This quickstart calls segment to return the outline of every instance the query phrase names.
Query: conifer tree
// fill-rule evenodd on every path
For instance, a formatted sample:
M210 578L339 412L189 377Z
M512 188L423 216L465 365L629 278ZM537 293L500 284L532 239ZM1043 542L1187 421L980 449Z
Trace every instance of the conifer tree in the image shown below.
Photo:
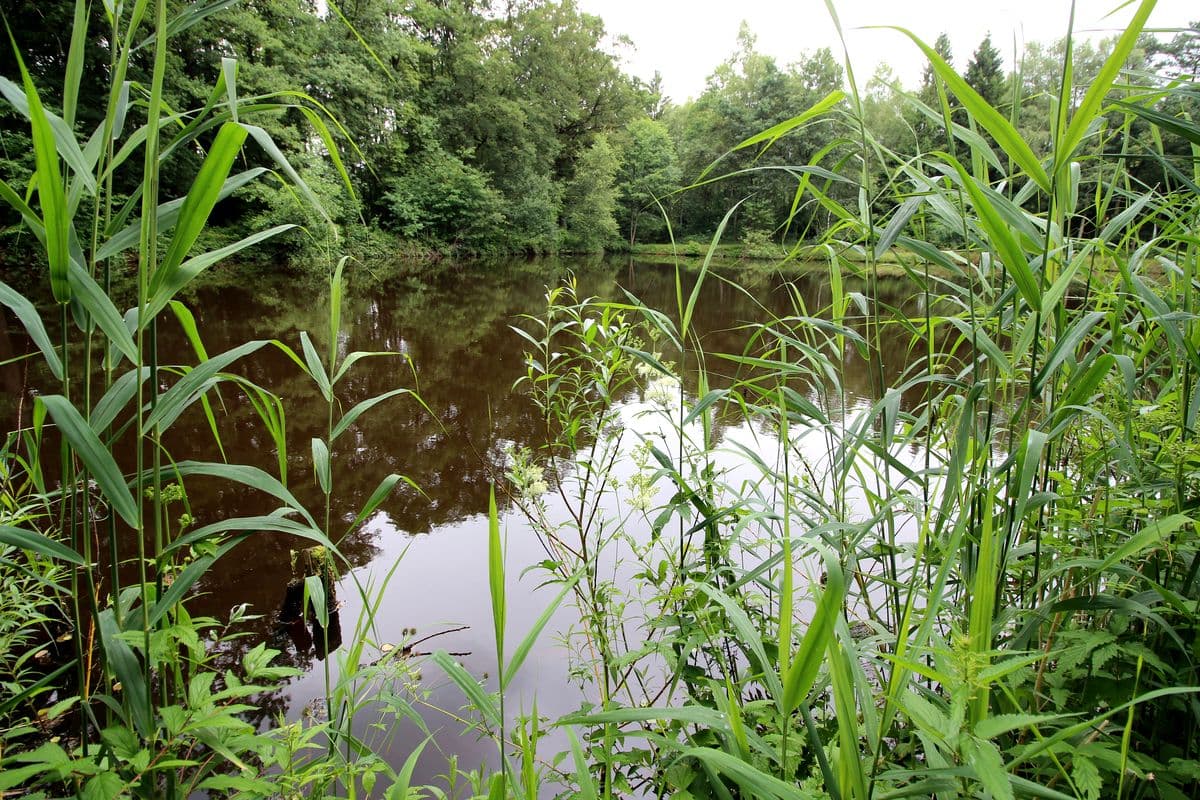
M993 107L998 107L1005 95L1005 77L1001 55L993 44L989 33L982 41L973 54L964 76L967 83Z

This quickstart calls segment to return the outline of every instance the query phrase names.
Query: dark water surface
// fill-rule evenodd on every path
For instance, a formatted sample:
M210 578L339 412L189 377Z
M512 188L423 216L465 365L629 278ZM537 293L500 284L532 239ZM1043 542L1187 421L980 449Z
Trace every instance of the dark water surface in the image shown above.
M402 386L418 393L432 414L410 397L399 396L373 408L334 443L332 533L359 582L382 592L373 643L394 646L452 629L416 647L418 651L440 648L459 653L465 668L478 677L496 671L487 579L487 504L491 482L503 480L506 446L537 448L546 433L535 406L512 386L524 372L523 340L510 329L518 315L544 312L546 291L569 266L576 270L581 295L624 300L624 289L651 307L675 315L675 270L647 264L578 264L540 262L488 268L471 267L422 289L400 284L345 298L339 351L391 351L401 356L361 360L336 389L342 407ZM298 646L280 627L276 616L292 575L291 550L304 544L270 534L251 537L205 577L191 612L224 618L239 603L262 615L243 642L267 641L307 674L264 700L262 716L321 714L327 666L313 647ZM251 339L278 338L299 351L299 333L308 330L320 352L326 352L327 298L307 287L284 286L201 291L191 303L207 350L212 355ZM702 289L693 320L707 353L742 352L747 337L741 326L764 319L764 309L778 315L794 314L797 296L810 312L830 303L827 279L820 270L789 285L774 277L741 278L749 295L710 277ZM324 502L311 467L310 439L325 434L325 407L316 388L295 364L271 347L235 364L233 370L280 396L286 406L288 487L320 521ZM429 695L419 710L436 737L419 764L415 781L431 781L446 770L444 754L457 754L462 768L495 761L495 748L434 707L457 714L465 701L432 663L422 665L418 686ZM509 691L510 712L530 711L535 693L539 712L552 717L577 709L586 695L568 679L568 659L559 635L571 626L571 609L563 608L541 638ZM509 550L508 640L518 642L557 590L534 590L541 575L520 573L545 555L519 514L502 508ZM218 416L225 456L232 463L248 463L277 474L277 453L253 411L235 389L223 388ZM279 503L250 489L191 477L186 486L197 526L228 517L271 513ZM204 416L193 408L171 431L167 444L181 458L220 460ZM880 369L848 350L842 380L851 404L872 400ZM401 484L362 527L345 531L380 481L390 473L402 473L420 489ZM896 333L884 338L882 368L889 383L910 361L909 336ZM190 346L171 319L161 337L161 362L195 363ZM387 732L389 754L398 765L425 735L409 722ZM342 628L349 636L363 604L348 574L338 584ZM877 297L888 306L917 311L909 283L881 281ZM21 381L10 369L0 374L6 388ZM683 275L683 292L689 295L696 277ZM377 659L381 650L368 647L361 660ZM337 651L327 661L335 682ZM728 421L730 435L746 421ZM722 373L722 363L709 360L710 370ZM237 660L233 647L222 658Z

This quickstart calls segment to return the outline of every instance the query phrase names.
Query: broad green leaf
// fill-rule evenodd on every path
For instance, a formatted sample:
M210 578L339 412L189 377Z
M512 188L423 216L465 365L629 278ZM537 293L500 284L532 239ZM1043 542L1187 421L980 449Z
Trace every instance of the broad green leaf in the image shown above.
M319 437L312 437L311 442L311 448L315 475L319 486L323 494L330 495L332 482L329 449L325 442Z
M63 97L64 122L68 128L74 125L82 75L85 49L88 37L88 9L89 3L84 0L75 0L75 5L70 44L64 80Z
M140 234L140 221L121 229L112 235L97 251L96 258L100 262L138 245ZM237 173L225 180L218 194L218 201L224 199L241 187L246 185L268 171L266 168L258 167ZM165 231L174 227L178 220L186 197L182 197L162 203L157 207L157 224L160 231Z
M506 593L504 563L504 551L501 539L498 514L496 505L494 484L490 488L488 514L488 543L489 587L494 629L494 639L499 665L503 667L504 653L504 638L506 614Z
M838 89L831 92L804 112L794 117L746 139L731 149L738 150L765 142L764 151L772 145L780 138L801 125L824 113L843 100L847 95L844 91Z
M171 609L184 600L191 588L210 570L217 560L229 552L252 534L244 533L224 542L213 551L192 558L184 569L178 573L151 610L148 625L157 625Z
M1097 574L1104 574L1115 564L1121 561L1141 554L1146 550L1156 546L1161 540L1189 524L1194 525L1194 520L1185 514L1175 514L1151 522L1110 552L1107 556L1096 568Z
M371 352L359 351L355 351L346 356L341 362L332 380L332 385L337 385L352 366L359 360L370 357L397 356L403 355L392 351L377 351Z
M309 203L323 218L327 224L333 224L324 207L308 185L295 170L285 156L266 131L260 127L243 123L241 126L276 163L292 182Z
M44 223L46 247L52 292L56 303L65 304L71 299L71 288L68 278L69 256L69 221L63 180L59 168L58 155L53 132L48 118L10 30L9 35L15 57L23 79L26 100L28 104L27 115L32 125L32 139L36 168L36 186Z
M1027 729L1042 725L1050 725L1079 715L1076 714L1043 714L1009 713L1007 714L993 714L981 721L975 726L974 733L979 737L986 740L993 739L1013 731Z
M90 427L97 431L105 431L116 419L121 410L130 402L136 393L138 384L148 378L151 371L149 367L143 367L137 370L130 369L117 378L93 408L89 420Z
M783 709L786 714L795 710L811 690L825 656L826 651L833 641L837 618L841 611L845 590L844 576L840 565L831 553L823 553L826 578L826 585L818 601L811 622L783 680Z
M476 679L448 654L442 650L438 650L430 657L461 690L484 721L492 730L499 731L502 725L498 708L492 696L487 693Z
M575 768L575 781L579 788L579 794L582 800L598 800L599 791L591 772L590 768L577 736L572 728L568 727L566 730L571 748L572 757Z
M300 335L306 370L318 385L324 399L328 402L333 402L332 387L328 375L312 342L306 331L302 331ZM336 432L330 438L336 438Z
M948 154L940 153L939 157L944 158L959 175L962 184L967 191L978 214L980 224L992 245L997 251L1013 279L1019 292L1033 310L1041 310L1041 290L1037 279L1017 238L989 200L976 181L957 160Z
M0 543L32 551L44 557L55 559L82 566L86 563L78 553L68 546L39 533L5 525L0 525Z
M241 345L214 357L191 369L175 384L159 397L157 404L144 423L147 429L152 429L157 426L167 428L190 403L195 401L210 379L235 361L260 349L271 342L267 340L255 340Z
M1009 157L1048 195L1052 190L1052 181L1039 160L1020 134L1007 119L988 103L931 47L927 45L913 33L901 27L888 26L908 37L920 48L927 58L936 75L947 85L975 121L988 132Z
M994 743L976 738L967 739L965 753L967 762L973 769L978 780L994 800L1014 800L1014 792L1000 752Z
M504 672L501 687L501 692L505 690L519 670L543 630L568 594L575 586L584 574L581 570L571 577L565 584L554 600L549 603L515 649L511 658Z
M121 636L112 607L99 612L98 619L101 641L108 666L122 686L121 696L130 711L134 726L142 737L148 737L153 727L154 712L150 705L141 665L137 657Z
M419 487L409 478L393 473L384 478L380 483L359 512L347 530L352 532L373 513L390 493L398 482L403 481L420 493Z
M219 521L193 530L164 547L164 554L171 553L226 533L249 532L256 534L271 532L283 533L311 541L324 547L344 563L345 558L329 538L313 526L295 521L279 515L264 515L262 516L238 517Z
M176 463L170 468L171 472L181 478L199 475L230 481L255 489L278 499L302 516L307 523L315 528L316 524L315 520L294 495L277 479L265 471L250 465L194 461L189 460Z
M1055 168L1056 173L1061 173L1070 164L1075 152L1095 118L1099 115L1105 98L1125 63L1137 45L1138 40L1151 12L1156 4L1156 0L1142 0L1096 77L1091 81L1082 101L1076 109L1062 139L1058 144L1055 155L1057 161Z
M49 125L55 148L60 156L76 176L88 193L94 195L96 187L93 171L95 166L94 161L86 157L79 145L73 130L63 119L41 105L44 120ZM31 106L25 91L7 78L0 77L0 92L20 114L31 121Z
M116 463L108 449L101 443L96 433L67 399L60 395L50 395L39 398L60 430L97 484L103 497L128 525L136 530L139 528L139 509Z
M307 575L304 580L304 590L313 611L315 618L323 628L328 628L329 618L326 593L323 578L318 575Z
M170 244L158 268L151 279L150 291L153 296L165 283L170 281L206 225L235 159L240 152L247 135L240 125L230 122L221 127L183 202Z
M0 303L8 307L22 324L26 332L42 354L48 367L55 378L61 382L63 375L63 367L57 351L51 342L36 308L27 299L4 283L0 281Z
M282 224L252 234L238 241L215 250L200 254L186 261L159 285L150 301L146 316L147 321L152 319L173 300L180 290L194 279L205 269L247 248L297 227L293 224Z
M335 440L344 432L364 413L378 404L392 397L411 393L408 389L401 388L389 391L375 397L359 402L343 415L333 429L331 435L331 440Z
M1047 356L1046 362L1033 382L1032 392L1038 394L1045 388L1046 383L1052 379L1059 368L1069 359L1074 359L1075 352L1082 343L1089 338L1092 330L1106 316L1104 311L1091 311L1075 320L1069 329L1063 333Z
M168 40L185 31L208 17L236 4L240 0L196 0L196 2L190 3L169 19L166 32ZM156 40L158 34L152 33L130 49L134 53L151 46Z
M741 647L748 648L747 654L752 656L757 663L755 667L762 670L762 679L771 698L778 704L784 696L782 685L771 661L767 658L763 643L762 635L757 631L746 612L730 599L726 593L713 586L701 583L694 586L721 606L734 629Z
M239 123L239 115L238 110L239 106L236 85L236 79L238 62L234 58L222 57L221 66L224 78L228 107L233 123Z
M681 756L695 758L729 778L743 790L743 796L759 799L766 798L774 798L778 800L810 800L796 784L783 781L736 757L722 751L709 748L688 748L681 752Z
M108 338L111 345L134 365L139 362L136 344L122 316L104 291L82 267L72 261L69 266L69 280L75 297Z

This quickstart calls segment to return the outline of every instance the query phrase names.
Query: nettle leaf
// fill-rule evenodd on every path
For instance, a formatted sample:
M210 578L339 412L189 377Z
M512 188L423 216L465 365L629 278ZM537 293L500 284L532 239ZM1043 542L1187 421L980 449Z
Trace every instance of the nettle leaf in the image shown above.
M1085 800L1099 800L1103 784L1100 773L1096 765L1089 759L1081 755L1076 755L1072 762L1071 778L1077 790Z
M967 762L974 771L978 780L995 800L1013 800L1014 792L1001 754L996 745L989 741L973 738L968 741L966 756Z

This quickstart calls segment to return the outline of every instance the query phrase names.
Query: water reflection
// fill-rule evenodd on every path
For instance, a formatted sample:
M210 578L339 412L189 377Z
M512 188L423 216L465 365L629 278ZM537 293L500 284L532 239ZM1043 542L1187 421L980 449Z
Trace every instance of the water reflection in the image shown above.
M463 661L478 675L492 669L484 515L492 482L503 480L503 445L536 449L547 433L540 415L529 399L511 390L524 371L523 340L509 329L521 314L543 313L545 285L555 283L569 265L576 268L580 295L624 301L626 290L648 306L674 316L677 308L675 270L656 265L537 263L467 271L430 286L389 285L368 295L350 295L343 310L338 352L385 351L394 354L359 362L337 389L342 408L402 386L417 392L430 411L406 395L390 399L363 416L334 445L333 537L363 583L403 560L383 599L378 642L399 643L412 628L418 637L466 625L436 642L439 647L470 654ZM308 613L287 604L294 543L279 535L252 536L205 578L192 613L226 617L229 607L247 602L261 617L251 633L284 650L290 663L307 668L324 655L324 636ZM238 289L202 292L190 303L210 354L250 340L278 338L299 351L299 332L308 330L320 352L328 347L326 305L303 288L278 287L268 292ZM743 353L751 342L746 325L767 318L806 314L827 307L832 299L825 275L819 272L787 283L771 276L739 277L742 288L711 276L701 290L692 323L704 353ZM314 514L325 502L310 465L310 440L325 434L326 407L316 387L293 362L271 347L235 364L236 371L282 398L286 407L288 487ZM896 385L913 356L926 348L920 336L896 325L875 332L861 316L847 321L852 331L881 345L866 358L850 343L844 349L839 389L798 379L795 387L829 410L877 399L880 386ZM248 402L224 388L219 422L225 458L277 472L277 453ZM562 650L548 635L539 643L512 687L517 697L531 697L535 688L543 713L565 713L578 705L579 695L566 683ZM269 514L278 502L242 486L189 477L186 491L197 525L232 516ZM540 613L547 598L517 580L522 567L544 558L533 533L509 513L510 627L523 632ZM201 409L193 408L169 432L167 448L197 460L222 459ZM313 674L263 702L262 717L300 713L324 693L323 681ZM921 303L904 280L881 280L873 295L878 304L912 317ZM400 472L419 489L402 482L366 524L346 531L381 480ZM729 411L717 420L715 435L763 447L750 422ZM492 755L491 745L458 738L458 728L439 744L471 766ZM162 361L192 363L191 348L180 330L168 323L161 335ZM745 376L745 366L709 357L713 389ZM341 581L342 617L349 626L361 611L362 597ZM456 688L429 686L431 704L452 710L462 705ZM919 386L903 391L900 405L911 410L921 401ZM422 738L415 730L396 733L395 748L402 755L410 736ZM218 662L232 666L241 654L229 647L217 654ZM684 273L680 284L686 303L696 276ZM7 368L0 375L5 387L18 379ZM847 290L866 294L867 286L848 282ZM0 363L8 338L0 327ZM416 779L433 779L441 764Z

